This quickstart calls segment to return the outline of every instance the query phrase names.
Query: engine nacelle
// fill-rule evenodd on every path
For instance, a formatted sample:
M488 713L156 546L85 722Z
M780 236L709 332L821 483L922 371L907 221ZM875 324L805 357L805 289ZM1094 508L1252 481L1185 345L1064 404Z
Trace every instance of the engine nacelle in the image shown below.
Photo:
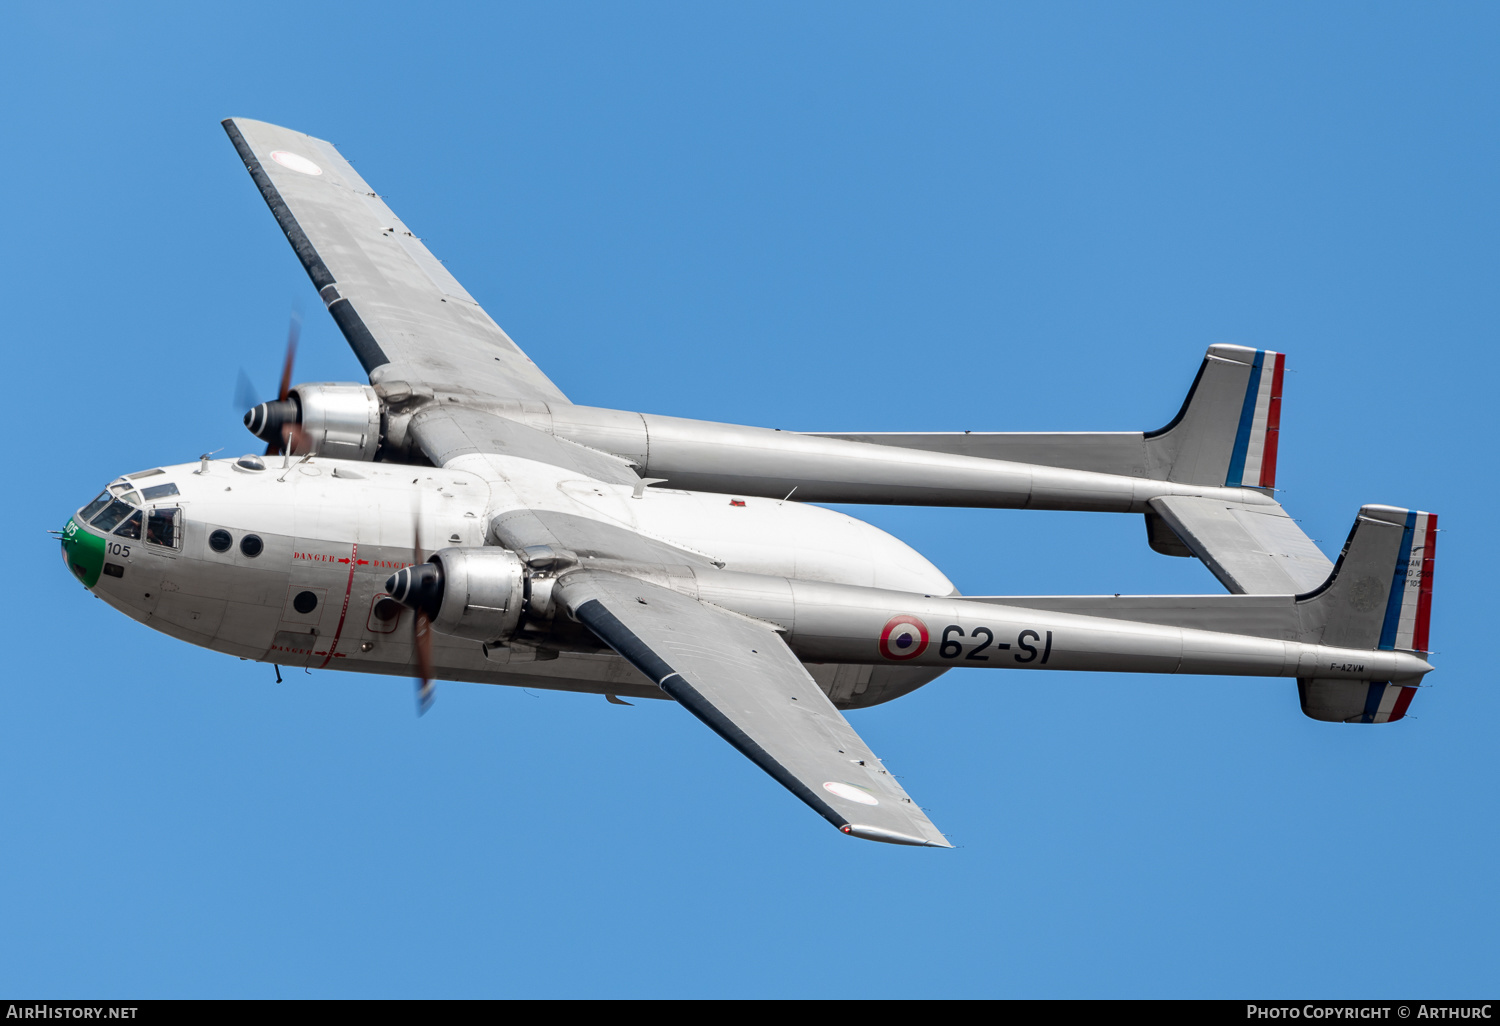
M425 563L403 569L387 580L386 590L396 601L427 613L434 631L487 643L504 642L515 633L526 605L528 586L526 568L519 557L508 549L493 547L476 548L450 547L437 552Z
M272 445L282 446L288 425L295 425L294 451L300 453L312 452L329 458L369 461L374 459L381 443L382 407L375 390L367 385L339 383L307 383L292 388L287 400L263 403L246 413L245 424L253 434Z
M312 451L324 457L357 460L373 460L381 442L381 404L373 388L367 385L328 383L298 385L291 393L298 400L301 412L300 425Z

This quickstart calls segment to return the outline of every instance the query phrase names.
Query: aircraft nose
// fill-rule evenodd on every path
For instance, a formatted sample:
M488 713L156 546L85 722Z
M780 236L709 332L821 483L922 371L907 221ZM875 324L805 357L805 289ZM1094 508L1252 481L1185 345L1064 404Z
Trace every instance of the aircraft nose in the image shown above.
M61 535L62 554L65 564L77 579L89 588L93 588L100 576L105 559L105 543L102 537L82 527L74 516L70 518Z

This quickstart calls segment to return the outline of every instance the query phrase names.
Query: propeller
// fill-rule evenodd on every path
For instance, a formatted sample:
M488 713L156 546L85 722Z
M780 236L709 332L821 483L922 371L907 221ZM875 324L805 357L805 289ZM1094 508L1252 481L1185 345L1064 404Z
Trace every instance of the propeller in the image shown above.
M242 367L238 373L233 401L234 407L239 410L247 410L257 405L260 393Z
M277 400L253 406L245 415L244 423L253 434L268 441L266 456L280 455L284 447L289 454L299 454L309 451L308 438L298 422L299 412L296 401L290 397L293 371L301 324L301 314L294 310L290 319L284 363ZM242 371L237 396L242 396L249 385L248 377Z
M425 561L420 539L420 512L414 516L413 564L393 574L386 582L386 592L397 602L413 610L413 641L417 673L416 681L418 715L424 714L430 708L434 695L434 686L431 650L432 620L441 604L444 586L443 570L439 564Z
M419 602L414 611L414 646L418 675L416 681L417 712L420 717L431 707L435 691L433 679L431 651L431 621L427 608L430 602ZM413 566L426 566L420 542L420 514L414 520Z

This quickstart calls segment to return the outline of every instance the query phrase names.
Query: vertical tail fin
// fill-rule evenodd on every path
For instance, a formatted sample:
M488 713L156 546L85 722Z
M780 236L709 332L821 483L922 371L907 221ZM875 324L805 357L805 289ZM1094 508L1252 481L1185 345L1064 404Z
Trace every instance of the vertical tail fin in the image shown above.
M1430 513L1369 504L1362 507L1332 573L1320 587L1297 598L1305 629L1320 643L1336 647L1428 652L1428 645L1437 516Z
M1158 476L1176 482L1219 486L1250 487L1272 492L1275 486L1285 354L1233 345L1214 345L1209 348L1185 402L1175 418L1163 428L1145 434L1149 461Z
M1343 648L1411 651L1425 655L1428 651L1437 521L1435 513L1372 505L1362 507L1339 558L1326 583L1297 599L1306 640ZM1392 722L1403 717L1414 693L1416 681L1366 683L1309 678L1298 680L1303 711L1314 719L1366 723Z

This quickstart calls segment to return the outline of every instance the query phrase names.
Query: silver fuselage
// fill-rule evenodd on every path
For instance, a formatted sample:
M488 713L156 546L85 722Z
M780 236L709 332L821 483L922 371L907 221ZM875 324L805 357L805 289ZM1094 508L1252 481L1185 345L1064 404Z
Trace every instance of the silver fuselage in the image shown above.
M838 706L857 707L885 702L930 681L950 667L1088 670L1393 680L1421 676L1428 664L1409 653L1352 651L1282 640L1009 606L960 598L947 578L922 556L887 533L839 512L789 501L659 487L635 491L530 460L467 456L442 469L324 459L270 459L261 471L224 459L164 468L140 482L173 483L178 494L140 506L179 508L180 533L171 546L104 536L106 567L91 588L127 615L174 637L239 657L287 665L399 675L415 672L410 613L377 616L387 578L422 552L493 544L490 522L515 509L544 510L629 531L683 553L682 561L649 564L584 559L586 565L614 568L774 625ZM490 644L436 634L433 649L435 675L443 679L658 698L662 693L628 663L540 605L529 624L533 644ZM75 522L69 534L98 533Z

